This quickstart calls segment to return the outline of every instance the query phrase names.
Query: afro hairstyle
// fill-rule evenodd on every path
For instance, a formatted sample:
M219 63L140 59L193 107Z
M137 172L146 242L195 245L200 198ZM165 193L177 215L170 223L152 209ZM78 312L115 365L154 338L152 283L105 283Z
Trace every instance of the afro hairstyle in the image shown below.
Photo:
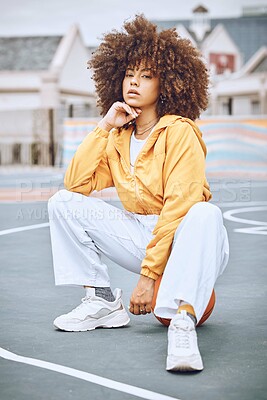
M114 30L104 35L101 43L88 62L88 68L92 68L98 99L97 104L100 108L101 115L105 115L114 102L123 101L122 90L122 83L128 66L139 66L141 62L150 67L153 73L160 78L160 88L161 94L157 106L158 117L168 114L180 115L193 120L199 117L200 113L208 107L208 92L209 78L207 69L199 51L186 39L182 39L178 34L175 28L158 31L156 25L148 20L142 15L136 15L132 21L125 21L121 31Z

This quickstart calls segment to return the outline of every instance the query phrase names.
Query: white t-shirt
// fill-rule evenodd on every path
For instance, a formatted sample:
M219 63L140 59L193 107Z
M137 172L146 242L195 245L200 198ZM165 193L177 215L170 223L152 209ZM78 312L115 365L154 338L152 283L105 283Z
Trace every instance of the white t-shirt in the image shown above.
M134 164L139 154L147 140L150 135L152 134L153 130L154 129L152 129L148 137L144 139L137 139L135 136L135 129L132 133L130 143L130 163L131 173L135 172L134 171Z

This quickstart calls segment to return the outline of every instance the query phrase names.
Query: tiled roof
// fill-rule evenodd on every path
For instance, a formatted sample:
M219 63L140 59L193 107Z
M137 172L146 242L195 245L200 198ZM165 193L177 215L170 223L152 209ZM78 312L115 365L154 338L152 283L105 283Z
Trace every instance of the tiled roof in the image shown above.
M40 36L36 37L4 37L0 38L0 70L16 71L39 70L47 70L51 62L62 37L60 36Z
M225 28L239 49L245 63L260 47L267 45L267 16L250 16L248 17L231 18L217 19L211 19L211 26L212 30L217 24L223 24ZM173 20L171 21L154 21L160 28L165 29L172 28L179 24L183 25L189 30L190 20Z

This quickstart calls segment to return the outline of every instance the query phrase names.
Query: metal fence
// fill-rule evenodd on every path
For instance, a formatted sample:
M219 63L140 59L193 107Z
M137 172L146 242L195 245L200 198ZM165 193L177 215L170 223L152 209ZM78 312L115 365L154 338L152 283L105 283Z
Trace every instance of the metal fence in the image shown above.
M0 166L16 164L23 165L62 166L63 130L63 125L65 118L70 117L77 118L95 115L96 112L94 107L89 108L84 105L77 104L69 106L64 105L57 109L35 109L13 110L0 111Z

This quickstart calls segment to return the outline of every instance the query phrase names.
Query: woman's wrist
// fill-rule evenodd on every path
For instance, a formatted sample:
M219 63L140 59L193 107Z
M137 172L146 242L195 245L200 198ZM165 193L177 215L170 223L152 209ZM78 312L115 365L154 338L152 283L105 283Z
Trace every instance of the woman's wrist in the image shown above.
M112 126L103 118L98 124L97 126L102 129L109 132L113 127L114 126Z
M155 280L147 276L141 275L140 276L139 280L142 282L146 282L148 284L152 286L154 286L155 282Z

